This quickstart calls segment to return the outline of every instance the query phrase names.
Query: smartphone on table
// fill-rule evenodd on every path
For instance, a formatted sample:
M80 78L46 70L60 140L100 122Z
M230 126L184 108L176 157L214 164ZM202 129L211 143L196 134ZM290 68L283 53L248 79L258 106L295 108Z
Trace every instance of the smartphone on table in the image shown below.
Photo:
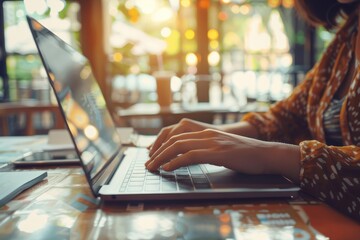
M32 151L25 153L19 158L17 159L13 162L14 166L21 167L41 166L56 165L72 165L80 164L78 157L74 149L69 150L46 151Z

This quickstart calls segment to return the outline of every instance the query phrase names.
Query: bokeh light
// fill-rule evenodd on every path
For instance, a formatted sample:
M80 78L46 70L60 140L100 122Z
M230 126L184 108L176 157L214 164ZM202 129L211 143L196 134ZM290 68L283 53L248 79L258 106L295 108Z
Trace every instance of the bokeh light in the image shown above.
M209 33L207 34L209 39L212 40L213 40L217 39L219 35L217 30L215 29L211 29L207 32Z
M198 59L195 53L189 53L187 54L186 55L186 59L185 59L188 66L196 66L198 62Z
M209 53L208 58L208 62L210 66L217 66L219 64L220 60L220 56L219 52L215 51L213 51Z
M187 29L185 32L185 37L186 39L191 40L195 38L195 31L191 29Z

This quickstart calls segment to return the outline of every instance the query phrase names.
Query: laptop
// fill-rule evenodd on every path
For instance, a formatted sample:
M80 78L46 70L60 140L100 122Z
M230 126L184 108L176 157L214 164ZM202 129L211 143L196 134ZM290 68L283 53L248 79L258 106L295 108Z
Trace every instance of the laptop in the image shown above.
M126 147L121 144L120 137L116 129L99 86L93 75L88 61L85 57L46 28L33 18L27 16L28 23L53 90L57 99L58 103L87 179L94 196L107 200L122 201L137 200L142 201L153 200L206 199L295 197L300 188L280 175L264 175L258 176L241 174L225 168L205 164L186 167L170 172L160 169L156 172L150 172L145 169L144 164L149 158L147 148Z

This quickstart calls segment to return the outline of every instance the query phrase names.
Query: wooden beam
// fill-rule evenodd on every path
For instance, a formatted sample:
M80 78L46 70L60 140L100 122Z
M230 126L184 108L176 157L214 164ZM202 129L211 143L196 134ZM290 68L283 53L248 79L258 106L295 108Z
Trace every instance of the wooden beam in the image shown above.
M103 5L101 0L78 0L80 7L80 20L81 24L80 39L81 47L84 55L88 58L90 62L95 76L105 97L108 106L111 106L111 101L109 89L110 89L107 83L107 57L105 51L104 26L103 9Z

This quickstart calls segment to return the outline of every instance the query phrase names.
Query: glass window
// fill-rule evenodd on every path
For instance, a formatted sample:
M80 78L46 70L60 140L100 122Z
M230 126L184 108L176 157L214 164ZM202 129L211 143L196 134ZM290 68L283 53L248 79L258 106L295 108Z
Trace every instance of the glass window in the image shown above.
M78 46L78 35L80 28L80 24L77 19L77 13L80 6L76 3L68 3L62 0L53 0L49 1L41 0L26 0L22 1L3 1L5 33L5 47L7 54L6 63L9 80L10 94L10 101L34 100L46 103L50 101L50 93L46 75L39 57L25 18L26 13L41 21L41 23L53 31L60 37L73 46Z
M198 54L198 38L197 7L202 7L208 10L208 24L207 41L209 54L207 58L210 74L223 76L223 89L224 97L228 96L227 100L237 102L248 99L271 101L281 99L289 95L292 89L291 82L291 68L293 64L292 46L293 42L293 0L281 1L267 0L261 1L223 1L207 0L198 1L190 0L158 0L154 1L142 0L109 0L107 8L111 17L108 52L111 65L112 88L115 92L114 97L121 101L126 98L125 94L134 95L134 90L138 91L134 101L154 101L153 95L149 94L145 98L141 97L144 91L154 91L154 85L149 75L148 80L143 79L154 71L161 69L175 71L180 76L188 74L197 74Z

